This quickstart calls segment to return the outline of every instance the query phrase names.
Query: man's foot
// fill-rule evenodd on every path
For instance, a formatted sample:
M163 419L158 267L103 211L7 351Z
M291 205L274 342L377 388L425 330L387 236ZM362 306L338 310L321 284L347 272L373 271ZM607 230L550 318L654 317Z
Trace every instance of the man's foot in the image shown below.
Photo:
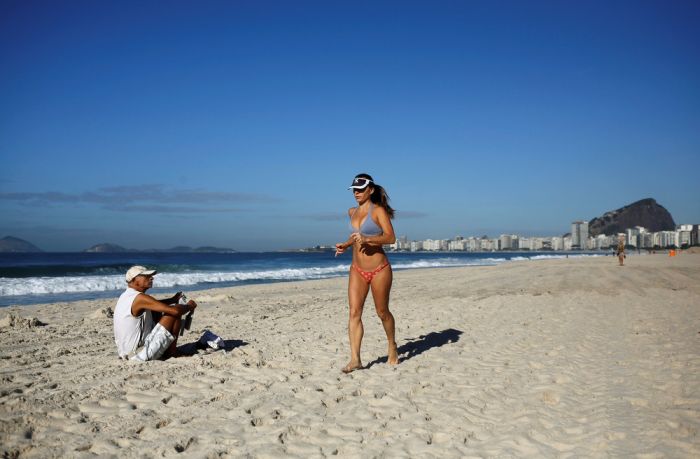
M362 369L363 367L360 361L355 363L351 362L344 367L341 371L346 374L350 373L356 370Z
M389 345L388 354L388 363L391 365L397 365L399 362L397 347L396 343L395 342Z

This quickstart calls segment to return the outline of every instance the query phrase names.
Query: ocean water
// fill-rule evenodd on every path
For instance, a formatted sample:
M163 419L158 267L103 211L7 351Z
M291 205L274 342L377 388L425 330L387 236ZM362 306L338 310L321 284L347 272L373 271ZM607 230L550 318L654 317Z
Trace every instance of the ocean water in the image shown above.
M190 292L203 289L258 283L292 281L327 278L347 275L351 260L350 253L335 258L333 252L269 252L264 253L58 253L18 254L0 254L0 306L36 304L41 303L117 297L125 287L124 274L129 267L137 264L157 269L159 273L154 279L154 288L148 292L157 295L179 291ZM388 253L394 270L449 267L494 265L514 260L560 258L568 256L596 256L594 254L551 252L500 252L486 253L430 252L406 253Z

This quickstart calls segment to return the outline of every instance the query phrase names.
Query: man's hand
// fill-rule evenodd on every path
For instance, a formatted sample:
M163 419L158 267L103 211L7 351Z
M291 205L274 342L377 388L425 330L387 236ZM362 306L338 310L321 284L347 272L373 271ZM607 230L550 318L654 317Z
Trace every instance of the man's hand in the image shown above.
M189 300L186 305L182 305L185 306L187 308L187 312L192 312L196 309L197 305L197 303L193 300Z
M190 312L194 311L194 310L197 306L196 302L193 301L193 300L189 300L187 304L173 304L172 307L176 308L177 312L177 315L181 317L182 316Z

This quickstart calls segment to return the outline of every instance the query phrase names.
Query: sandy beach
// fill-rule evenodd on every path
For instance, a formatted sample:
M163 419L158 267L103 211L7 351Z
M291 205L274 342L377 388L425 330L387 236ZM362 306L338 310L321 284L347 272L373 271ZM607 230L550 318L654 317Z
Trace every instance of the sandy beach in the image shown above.
M396 319L401 365L386 365L386 340L370 298L365 308L362 357L367 369L344 375L339 371L348 361L346 278L247 286L194 292L190 296L199 302L192 329L179 339L182 346L193 342L207 328L227 339L227 350L149 363L124 362L116 357L110 312L115 300L84 301L0 309L0 449L5 457L171 457L437 457L700 457L700 254L660 255L629 256L623 268L611 257L512 262L500 266L396 271L391 306Z

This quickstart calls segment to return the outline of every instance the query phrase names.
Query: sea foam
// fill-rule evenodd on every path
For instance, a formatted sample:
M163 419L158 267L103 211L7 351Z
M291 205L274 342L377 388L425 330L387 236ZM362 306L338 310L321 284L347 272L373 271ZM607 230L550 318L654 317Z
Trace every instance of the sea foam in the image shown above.
M229 284L239 282L260 282L320 279L345 275L350 267L346 263L332 266L322 267L288 268L271 270L235 271L209 271L161 272L155 278L154 287L159 289L194 286L209 286L214 287L218 284ZM0 278L0 296L9 297L13 296L44 295L116 291L124 289L126 285L122 274L46 277ZM392 267L397 270L410 269L494 265L509 261L509 258L499 257L472 259L445 256L447 257L433 259L427 258L393 263ZM567 255L512 256L511 261L557 258L563 258ZM573 256L591 256L589 255L570 255Z

